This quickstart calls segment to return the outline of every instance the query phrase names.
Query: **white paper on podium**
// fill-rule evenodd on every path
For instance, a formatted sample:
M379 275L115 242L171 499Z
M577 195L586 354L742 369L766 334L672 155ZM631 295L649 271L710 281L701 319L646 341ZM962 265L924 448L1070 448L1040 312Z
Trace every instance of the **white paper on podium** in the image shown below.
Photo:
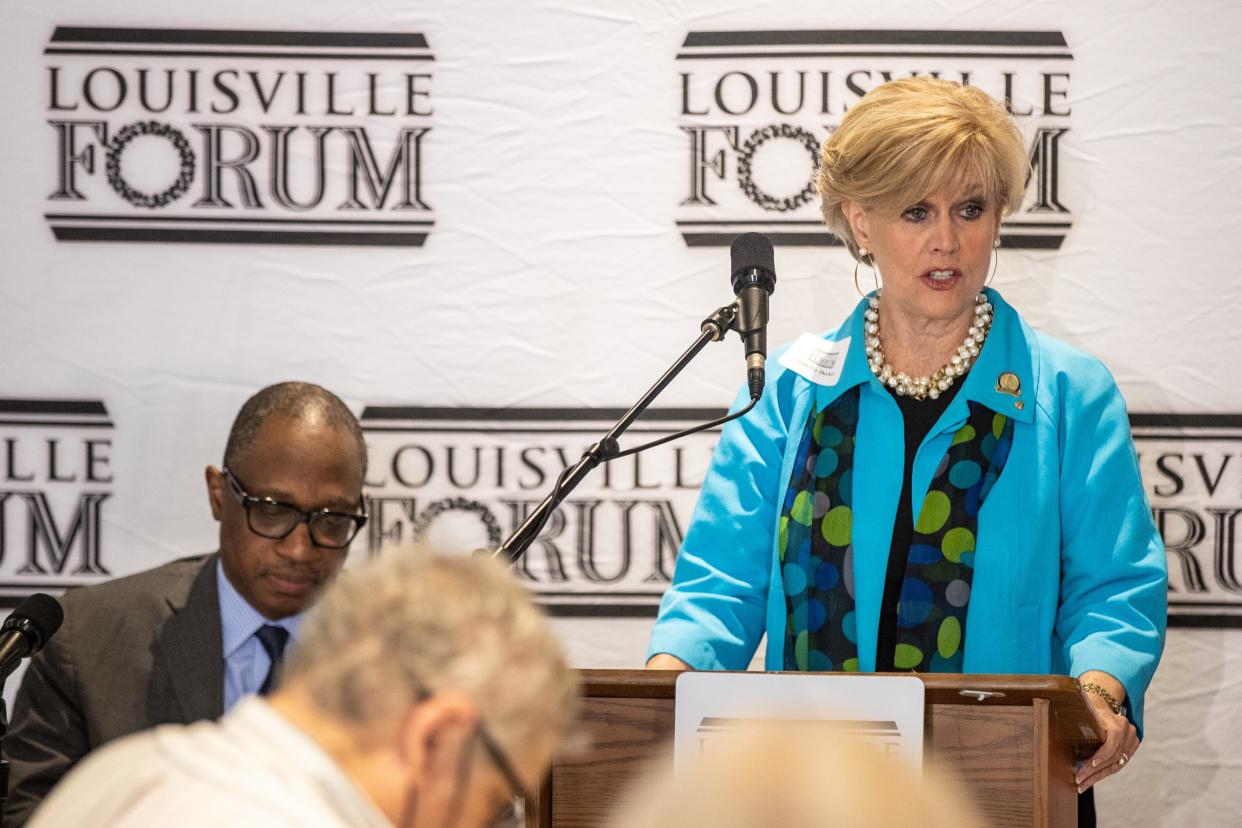
M834 728L873 744L921 773L923 756L924 686L918 677L686 672L677 678L675 697L675 766L680 769L715 743L759 721L832 723Z

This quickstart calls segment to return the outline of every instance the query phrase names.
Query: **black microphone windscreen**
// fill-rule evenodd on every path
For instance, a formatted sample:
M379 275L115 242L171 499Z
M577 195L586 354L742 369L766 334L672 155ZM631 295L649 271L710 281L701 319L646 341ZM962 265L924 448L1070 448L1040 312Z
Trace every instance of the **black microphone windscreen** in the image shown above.
M774 272L774 251L772 242L768 237L760 233L748 232L737 236L731 244L731 260L733 273L749 267L758 267Z
M41 641L45 643L59 628L63 624L64 614L61 605L54 597L41 593L34 593L21 602L9 617L10 620L21 618L27 619L41 637ZM8 620L4 625L8 627Z
M763 234L751 232L738 235L731 244L731 279L735 292L740 291L742 278L748 271L761 270L769 283L763 286L770 292L774 286L775 277L774 252L772 242Z

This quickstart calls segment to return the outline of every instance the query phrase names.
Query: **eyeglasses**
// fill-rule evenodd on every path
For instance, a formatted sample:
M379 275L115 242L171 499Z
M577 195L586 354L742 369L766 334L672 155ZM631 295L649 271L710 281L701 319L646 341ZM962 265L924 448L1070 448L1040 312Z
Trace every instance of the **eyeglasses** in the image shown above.
M305 511L294 505L277 501L269 497L260 497L248 494L244 486L226 466L222 471L231 490L245 511L249 529L259 536L271 539L282 539L290 535L300 523L306 523L312 542L321 547L335 549L346 548L369 519L367 513L357 514L340 512L324 509Z
M525 787L518 776L511 762L485 726L480 724L477 733L486 753L504 778L510 789L512 798L509 804L497 815L492 824L493 828L525 825L525 803L533 800L533 796Z

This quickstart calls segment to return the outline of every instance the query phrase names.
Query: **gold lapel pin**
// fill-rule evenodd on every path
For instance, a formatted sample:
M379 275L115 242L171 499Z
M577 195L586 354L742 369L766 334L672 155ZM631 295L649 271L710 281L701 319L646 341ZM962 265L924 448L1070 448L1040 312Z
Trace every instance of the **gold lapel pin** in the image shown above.
M1005 371L998 376L996 387L996 392L1007 394L1016 397L1021 395L1021 385L1019 377L1013 372Z

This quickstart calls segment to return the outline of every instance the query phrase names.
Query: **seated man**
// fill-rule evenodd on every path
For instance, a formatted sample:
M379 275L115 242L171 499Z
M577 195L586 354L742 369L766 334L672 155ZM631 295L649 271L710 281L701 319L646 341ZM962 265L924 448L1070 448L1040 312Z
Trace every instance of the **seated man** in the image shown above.
M229 433L222 470L208 466L206 480L212 514L219 523L219 553L187 558L98 586L72 591L64 596L65 625L30 665L15 700L13 720L2 745L11 770L3 825L20 826L57 781L88 752L113 739L163 723L186 723L218 717L246 694L267 691L288 639L298 639L299 618L319 589L337 573L359 528L365 523L361 491L366 467L366 447L358 421L340 399L317 385L286 382L260 390L243 405Z
M238 826L479 828L494 825L514 798L538 785L579 708L575 680L544 617L500 563L483 557L435 557L395 551L343 574L304 622L299 643L278 688L269 698L249 697L218 722L166 726L122 740L92 755L68 776L33 817L32 828L162 826Z

